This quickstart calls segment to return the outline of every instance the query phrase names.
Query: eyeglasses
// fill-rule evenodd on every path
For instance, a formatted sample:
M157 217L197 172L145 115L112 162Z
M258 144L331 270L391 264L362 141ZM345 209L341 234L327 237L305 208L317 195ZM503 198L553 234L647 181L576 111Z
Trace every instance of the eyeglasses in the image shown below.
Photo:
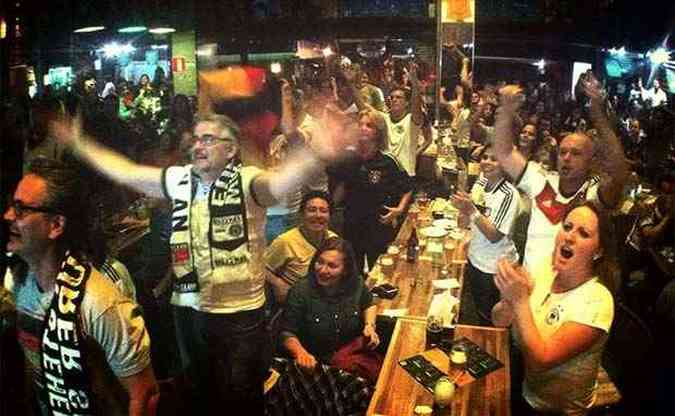
M14 201L10 201L9 208L13 208L15 215L17 219L22 219L31 212L36 213L36 212L43 213L56 214L57 211L49 207L32 206L26 205L21 202L17 200L12 200Z
M193 140L197 143L199 143L205 146L212 146L219 142L223 142L229 144L234 144L234 139L227 137L217 137L213 135L209 134L205 134L201 136L193 135Z

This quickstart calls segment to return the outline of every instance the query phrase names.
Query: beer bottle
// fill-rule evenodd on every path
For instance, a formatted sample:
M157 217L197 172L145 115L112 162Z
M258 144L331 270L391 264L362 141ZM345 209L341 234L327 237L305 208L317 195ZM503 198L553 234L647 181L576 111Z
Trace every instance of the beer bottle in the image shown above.
M417 252L418 240L415 227L413 228L410 236L407 242L406 251L406 260L408 263L412 263L416 262L417 258Z

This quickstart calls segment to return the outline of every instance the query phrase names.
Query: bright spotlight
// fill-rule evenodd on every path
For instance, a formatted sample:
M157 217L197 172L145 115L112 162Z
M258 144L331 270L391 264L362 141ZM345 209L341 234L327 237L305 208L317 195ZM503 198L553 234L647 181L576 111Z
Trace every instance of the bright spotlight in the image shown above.
M274 74L278 74L282 72L282 67L280 63L278 62L272 62L270 66L270 71Z
M670 54L664 47L660 47L655 50L647 52L647 57L649 58L653 65L660 65L665 63L670 60Z
M543 71L546 65L546 63L544 59L543 58L538 61L532 64L535 66L541 71Z
M414 54L413 53L413 48L409 47L407 50L407 54L410 55Z
M330 46L326 46L322 51L324 57L327 57L333 55L334 52L333 51Z

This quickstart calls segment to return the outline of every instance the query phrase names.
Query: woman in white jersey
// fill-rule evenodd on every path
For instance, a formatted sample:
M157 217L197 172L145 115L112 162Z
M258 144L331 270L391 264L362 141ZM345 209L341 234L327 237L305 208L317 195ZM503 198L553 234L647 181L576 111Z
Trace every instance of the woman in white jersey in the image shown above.
M493 309L493 322L499 326L511 325L515 339L524 359L525 367L525 379L523 383L523 395L528 404L537 411L569 415L586 415L594 401L597 375L602 353L613 320L614 308L609 272L612 258L609 252L611 247L608 219L589 201L570 210L564 218L562 227L556 237L553 256L541 259L532 270L533 277L523 268L514 267L506 261L499 261L495 282L503 298Z

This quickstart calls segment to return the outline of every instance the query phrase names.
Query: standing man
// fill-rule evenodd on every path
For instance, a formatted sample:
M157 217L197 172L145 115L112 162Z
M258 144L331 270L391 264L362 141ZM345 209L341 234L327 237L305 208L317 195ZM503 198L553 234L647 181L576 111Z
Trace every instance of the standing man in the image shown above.
M410 177L415 177L417 156L427 148L432 139L431 135L423 135L423 141L420 145L421 131L424 121L420 88L420 81L417 74L417 68L416 64L411 64L408 72L412 86L412 92L400 87L393 88L389 93L390 103L389 113L385 113L376 109L364 101L354 81L362 76L352 69L345 69L344 74L349 86L352 90L355 102L360 111L365 110L374 110L385 120L387 127L387 134L384 151L392 156L397 161Z
M148 414L157 387L150 360L150 340L137 305L121 295L114 285L91 265L90 242L88 238L86 200L82 194L81 180L77 173L54 161L36 159L18 185L4 218L9 224L8 250L24 262L8 271L3 282L13 295L16 304L18 341L24 353L38 408L43 416L62 414L113 415L127 414L139 416ZM128 404L123 391L128 392Z
M506 86L500 90L502 103L497 113L495 155L504 170L532 202L531 217L528 229L524 260L526 266L531 265L538 258L553 252L554 238L560 227L562 219L568 207L579 200L597 200L606 208L615 207L620 200L623 187L628 177L629 171L620 142L612 130L605 114L603 98L599 82L591 75L580 80L582 88L591 101L590 114L598 136L594 139L582 132L575 132L563 138L558 149L557 161L558 173L545 173L539 170L533 162L528 162L521 152L513 145L513 121L522 102L520 98L520 88L516 86ZM591 169L594 162L599 165L599 176L592 175Z
M176 277L171 300L174 310L178 343L183 367L193 385L189 406L193 414L208 414L215 408L240 408L254 414L264 414L263 384L268 368L266 357L269 344L264 321L264 286L265 208L277 204L285 194L319 171L321 164L316 154L308 149L302 149L283 166L272 173L250 166L243 167L239 159L239 128L227 116L208 114L199 117L195 125L192 152L192 164L161 169L137 164L81 135L76 123L74 129L63 123L55 125L56 136L71 146L75 154L86 161L102 174L149 196L168 198L173 204L171 245L173 268ZM317 139L313 144L317 150L331 151Z

